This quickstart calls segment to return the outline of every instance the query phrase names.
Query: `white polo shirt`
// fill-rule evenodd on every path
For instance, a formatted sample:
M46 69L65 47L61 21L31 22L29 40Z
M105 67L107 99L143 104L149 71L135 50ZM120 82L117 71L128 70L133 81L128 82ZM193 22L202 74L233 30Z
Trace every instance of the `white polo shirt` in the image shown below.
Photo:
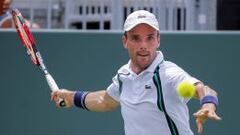
M157 51L157 56L151 65L145 70L138 75L133 72L130 68L130 61L125 65L119 69L117 75L113 78L113 82L107 89L107 93L115 100L120 102L121 108L121 112L124 122L125 135L193 135L189 123L189 112L186 104L189 99L185 99L181 97L179 97L176 91L177 86L181 81L186 80L190 81L193 83L199 82L198 80L192 77L177 65L173 63L168 61L164 61L162 53ZM156 80L156 79L159 74L160 81Z

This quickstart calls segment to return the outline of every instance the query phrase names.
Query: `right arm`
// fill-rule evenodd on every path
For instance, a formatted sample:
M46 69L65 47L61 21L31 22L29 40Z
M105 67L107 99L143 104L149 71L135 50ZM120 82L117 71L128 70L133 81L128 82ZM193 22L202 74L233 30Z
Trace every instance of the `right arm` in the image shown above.
M110 96L108 94L106 91L107 90L102 90L94 92L89 92L85 99L85 104L88 110L98 112L103 112L110 111L114 109L119 106L119 102L118 102L115 100ZM71 91L63 89L64 90L59 90L53 91L51 95L51 99L56 102L56 105L59 106L57 100L59 98L60 98L64 99L67 104L68 108L69 107L74 105L74 96L76 93L76 91Z

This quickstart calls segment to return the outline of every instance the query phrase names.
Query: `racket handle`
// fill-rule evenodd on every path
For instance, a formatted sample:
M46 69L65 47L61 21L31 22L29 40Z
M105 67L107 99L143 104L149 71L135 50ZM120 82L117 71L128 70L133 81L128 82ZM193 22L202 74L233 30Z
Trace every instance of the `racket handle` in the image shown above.
M54 91L59 90L59 88L56 83L52 76L50 74L46 74L45 76L48 84L51 90ZM59 98L58 101L59 106L61 107L65 107L66 105L66 103L63 99Z
M46 74L45 76L48 84L50 88L52 91L59 90L59 88L56 83L52 76L50 74Z

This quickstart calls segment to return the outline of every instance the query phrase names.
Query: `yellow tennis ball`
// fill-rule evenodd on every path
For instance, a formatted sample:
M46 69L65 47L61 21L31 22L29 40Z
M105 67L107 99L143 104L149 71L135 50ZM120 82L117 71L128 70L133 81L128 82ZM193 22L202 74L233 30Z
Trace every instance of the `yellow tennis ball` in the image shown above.
M192 98L195 94L196 90L194 85L191 83L187 81L184 81L180 83L177 88L177 91L179 95L185 98Z

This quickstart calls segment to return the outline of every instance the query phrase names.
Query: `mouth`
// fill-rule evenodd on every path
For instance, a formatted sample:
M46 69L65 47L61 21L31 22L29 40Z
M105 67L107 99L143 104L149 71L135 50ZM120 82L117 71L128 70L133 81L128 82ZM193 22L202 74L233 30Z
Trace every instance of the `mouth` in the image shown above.
M141 51L143 52L137 52L137 55L141 57L146 57L150 55L150 53L145 51Z

